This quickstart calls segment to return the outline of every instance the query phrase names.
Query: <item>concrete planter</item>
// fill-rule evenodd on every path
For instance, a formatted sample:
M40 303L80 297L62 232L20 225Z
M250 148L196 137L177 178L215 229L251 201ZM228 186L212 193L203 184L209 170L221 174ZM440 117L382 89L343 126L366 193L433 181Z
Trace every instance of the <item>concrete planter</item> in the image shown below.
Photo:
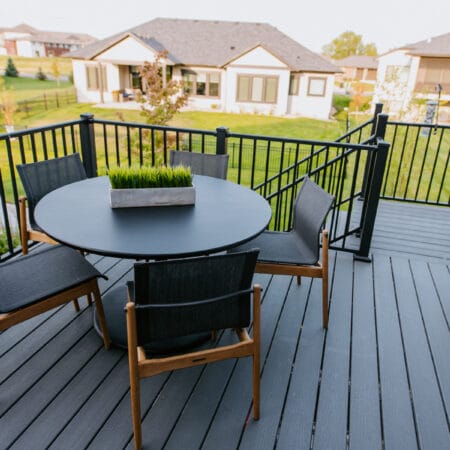
M111 208L116 208L137 207L160 206L190 205L195 204L195 187L190 187L156 188L124 189L110 189Z

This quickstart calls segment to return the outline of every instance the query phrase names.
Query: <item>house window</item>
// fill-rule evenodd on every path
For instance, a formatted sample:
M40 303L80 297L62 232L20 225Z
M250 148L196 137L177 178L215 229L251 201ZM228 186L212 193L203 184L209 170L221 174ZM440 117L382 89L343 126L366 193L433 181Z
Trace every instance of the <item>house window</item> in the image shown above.
M322 77L309 77L308 84L308 88L307 95L310 96L325 96L326 86L326 78Z
M450 93L450 60L443 58L421 58L416 80L415 91L422 92L436 92L436 89L439 83L443 90Z
M298 95L299 91L300 78L300 74L291 74L290 76L289 95Z
M100 66L102 67L91 65L86 66L86 70L87 90L100 90L100 87L103 91L107 91L107 84L106 67ZM101 70L101 75L100 73Z
M237 101L242 102L272 103L276 103L278 86L278 77L251 75L238 75L237 92Z
M186 71L183 75L183 77L185 84L185 90L188 94L196 96L215 97L220 97L220 73L216 72L203 72L195 73L191 71L190 72Z

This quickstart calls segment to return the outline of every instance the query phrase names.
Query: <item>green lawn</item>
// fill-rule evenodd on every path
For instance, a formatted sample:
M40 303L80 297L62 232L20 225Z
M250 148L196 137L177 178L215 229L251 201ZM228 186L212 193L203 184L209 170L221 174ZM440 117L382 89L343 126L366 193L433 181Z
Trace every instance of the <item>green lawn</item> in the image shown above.
M16 102L31 99L37 96L41 96L43 93L71 88L74 86L68 81L61 81L58 86L57 81L49 80L45 80L43 81L32 78L12 77L3 77L6 85L12 92L16 101Z

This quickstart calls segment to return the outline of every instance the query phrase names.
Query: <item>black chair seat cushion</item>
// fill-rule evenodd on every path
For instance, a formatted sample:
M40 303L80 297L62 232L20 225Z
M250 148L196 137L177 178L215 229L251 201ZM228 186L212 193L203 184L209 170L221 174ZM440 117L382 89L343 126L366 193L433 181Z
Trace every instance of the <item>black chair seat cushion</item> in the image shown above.
M48 247L41 251L32 253L4 263L0 265L0 313L11 312L38 302L97 277L104 277L101 273L90 264L79 252L62 245Z
M281 232L265 231L254 239L243 245L233 248L232 252L240 251L245 251L252 248L259 248L258 262L267 263L303 265L312 265L318 262L317 253L308 246L303 239L293 232Z

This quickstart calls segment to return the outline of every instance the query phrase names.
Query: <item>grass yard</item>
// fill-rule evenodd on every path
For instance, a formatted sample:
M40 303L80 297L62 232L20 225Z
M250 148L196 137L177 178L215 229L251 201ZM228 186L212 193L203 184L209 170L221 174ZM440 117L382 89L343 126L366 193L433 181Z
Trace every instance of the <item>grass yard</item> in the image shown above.
M43 81L32 78L12 77L3 77L5 81L5 85L10 89L14 95L16 102L31 99L37 96L39 96L48 91L54 92L56 90L63 90L74 87L69 81L60 81L59 86L56 80L43 80Z

